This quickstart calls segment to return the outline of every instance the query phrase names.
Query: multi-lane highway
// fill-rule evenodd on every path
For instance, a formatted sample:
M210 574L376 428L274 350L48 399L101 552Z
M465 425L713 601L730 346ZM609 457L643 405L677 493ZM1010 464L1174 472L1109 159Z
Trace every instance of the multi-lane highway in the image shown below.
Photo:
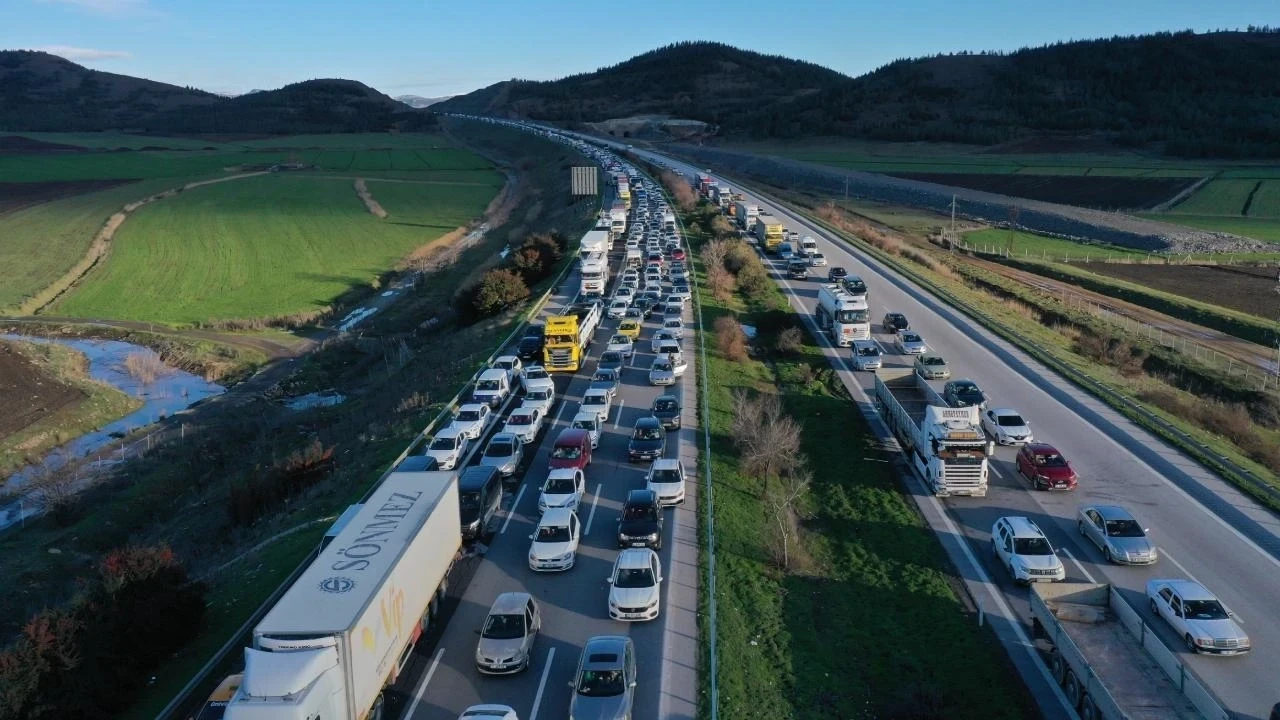
M687 331L682 344L690 367L674 387L660 388L649 385L650 337L661 324L660 313L644 323L635 353L622 372L621 384L586 475L588 489L578 514L584 532L574 568L564 573L537 573L528 568L530 537L538 521L538 491L547 474L549 447L574 416L603 349L620 321L604 319L595 333L588 360L578 373L553 375L558 400L537 440L526 447L520 482L509 491L491 537L475 549L484 559L469 563L474 572L460 593L455 591L450 614L435 643L397 683L399 716L413 720L455 720L468 706L483 703L507 704L526 720L568 717L571 680L585 640L597 634L629 635L636 645L638 674L634 718L693 718L696 708L698 646L696 617L698 572L697 481L695 366L696 331ZM648 462L628 463L626 449L635 420L649 415L653 399L664 392L682 396L682 430L669 432L665 457L681 458L690 477L685 504L666 511L661 557L663 573L661 613L656 621L630 624L609 620L607 578L617 553L616 535L619 512L629 490L643 487ZM479 630L495 597L506 591L530 592L541 606L542 626L529 668L516 676L494 677L479 674L473 661ZM574 297L580 282L576 271L568 276L542 315L558 314ZM691 326L692 312L686 307L685 322ZM610 264L615 271L620 263L615 255Z
M1003 567L992 560L990 530L998 516L1017 515L1032 517L1049 536L1067 568L1069 580L1107 582L1121 588L1126 599L1147 618L1151 618L1143 592L1147 579L1187 576L1204 584L1228 604L1253 640L1253 653L1239 657L1191 656L1164 622L1152 622L1164 640L1209 686L1237 718L1264 718L1280 697L1280 611L1280 520L1242 493L1008 343L994 337L979 324L933 298L927 291L792 213L758 197L751 197L791 229L814 237L831 266L841 266L867 280L875 336L885 350L886 365L910 365L910 361L892 351L891 337L881 332L877 321L886 311L904 312L934 352L942 353L958 378L971 377L988 394L992 407L1013 406L1030 420L1037 439L1055 444L1080 474L1079 488L1069 494L1031 491L1014 471L1014 448L997 449L989 494L984 499L926 497L922 485L912 482L927 516L959 559L962 570L988 615L1013 614L1024 633L1008 632L1012 656L1043 703L1052 697L1060 707L1046 707L1049 716L1065 716L1060 697L1024 642L1029 631L1028 590L1014 585ZM1120 504L1129 508L1150 531L1163 556L1155 566L1125 567L1106 564L1098 551L1077 534L1077 508L1086 503ZM812 330L818 285L825 280L825 268L815 268L809 281L786 280L781 263L774 262L774 275ZM827 354L864 410L874 414L872 374L853 372L848 350L827 346ZM650 155L691 175L701 169ZM962 545L945 534L963 537Z

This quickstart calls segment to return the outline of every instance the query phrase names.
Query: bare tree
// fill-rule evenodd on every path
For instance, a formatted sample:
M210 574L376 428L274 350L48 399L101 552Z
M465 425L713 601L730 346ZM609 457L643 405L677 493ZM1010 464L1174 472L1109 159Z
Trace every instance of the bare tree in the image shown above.
M812 474L807 468L799 467L793 471L767 483L764 500L768 512L772 520L775 535L773 545L774 559L782 570L790 569L792 557L791 547L793 539L799 534L799 524L797 506L807 493L812 481Z
M61 524L69 521L78 505L79 482L73 470L67 466L54 466L48 459L34 467L31 478L24 487L24 498L46 513L52 516Z
M802 465L800 424L785 414L778 396L771 394L749 395L738 389L733 396L734 416L733 423L734 441L740 452L740 468L742 474L762 479L762 492L769 478L796 472Z

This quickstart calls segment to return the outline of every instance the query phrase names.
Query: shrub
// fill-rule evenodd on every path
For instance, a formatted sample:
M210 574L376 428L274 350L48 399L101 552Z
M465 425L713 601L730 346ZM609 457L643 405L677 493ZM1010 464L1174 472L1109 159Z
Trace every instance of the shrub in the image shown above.
M737 274L737 282L739 288L747 300L762 301L775 291L776 287L762 263L755 258L754 262L744 265Z
M747 339L744 331L733 315L724 315L716 319L713 326L718 348L722 356L727 359L736 362L744 361L748 358L747 347Z
M684 211L688 211L694 208L698 202L698 197L683 176L673 172L666 171L661 173L660 178L679 208Z
M725 268L736 276L746 267L750 265L760 265L759 259L752 247L743 242L729 242L722 257L722 262Z
M1114 336L1104 336L1091 332L1083 332L1075 344L1075 350L1078 354L1116 368L1123 376L1132 377L1143 374L1143 365L1147 356L1144 350L1133 347L1121 339Z
M530 292L523 279L513 271L504 269L495 269L487 272L482 278L472 300L473 307L480 318L493 315L528 297Z
M778 334L775 346L778 352L789 355L799 353L803 347L803 334L799 327L792 326L785 329Z

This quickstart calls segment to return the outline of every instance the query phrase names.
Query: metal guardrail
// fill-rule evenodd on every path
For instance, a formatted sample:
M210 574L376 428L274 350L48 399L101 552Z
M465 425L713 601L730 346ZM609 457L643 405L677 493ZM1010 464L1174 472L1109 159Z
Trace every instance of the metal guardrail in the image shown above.
M299 564L273 593L258 607L235 633L156 716L156 720L174 720L180 710L194 701L193 694L206 684L210 674L225 662L234 649L243 645L244 638L306 569L318 554L318 546ZM538 315L574 265L573 255L567 255L565 265L540 298L524 313L512 331L492 352L455 395L443 407L441 411L397 457L362 497L360 502L364 502L410 453L423 436L428 435L441 420L452 414L453 409L466 390L476 382L480 373L487 369L499 352L508 346L518 333L523 331L530 320ZM516 394L508 395L508 405Z

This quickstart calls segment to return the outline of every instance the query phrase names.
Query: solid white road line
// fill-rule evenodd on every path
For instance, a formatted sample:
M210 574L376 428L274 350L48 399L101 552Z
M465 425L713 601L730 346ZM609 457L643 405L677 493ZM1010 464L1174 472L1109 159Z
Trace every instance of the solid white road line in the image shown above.
M621 399L618 404L617 409L617 413L615 419L615 429L619 429L619 424L621 419L622 411L625 406L625 399Z
M602 489L603 483L599 483L594 494L593 495L591 508L585 528L584 532L584 536L590 534L591 529L599 498Z
M529 716L529 720L537 720L539 710L541 701L548 678L555 652L555 648L553 647L548 650L547 658L537 691L533 702L533 706Z
M522 498L527 486L522 484L515 498L499 532L500 536L505 533L512 518L515 514L518 507L519 503Z
M1002 479L1003 479L1003 475L996 466L993 458L988 464L989 468L993 474Z
M435 655L428 671L423 677L418 686L413 696L413 700L404 716L411 720L417 707L421 702L426 688L437 669L444 652L444 648L442 646Z
M1090 573L1086 570L1081 562L1075 558L1068 548L1064 547L1060 548L1061 552L1067 556L1071 560L1090 583L1096 583L1096 581Z

